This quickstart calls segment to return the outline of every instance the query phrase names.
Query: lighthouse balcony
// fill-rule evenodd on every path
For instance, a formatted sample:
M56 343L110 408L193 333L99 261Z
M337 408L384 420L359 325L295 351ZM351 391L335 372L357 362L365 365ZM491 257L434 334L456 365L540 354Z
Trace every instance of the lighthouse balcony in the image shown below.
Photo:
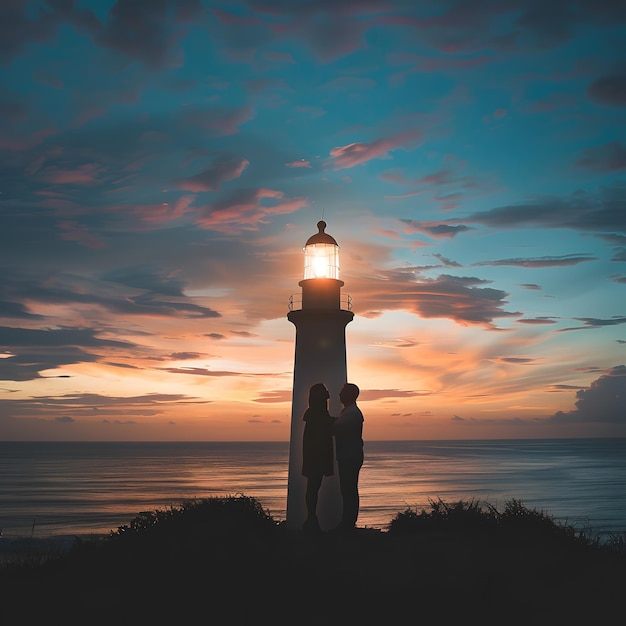
M303 303L302 294L295 295L291 295L289 298L288 308L290 312L303 309ZM339 298L338 309L346 311L352 311L352 299L350 295L346 294L341 294ZM306 308L318 308L308 303ZM321 308L329 308L322 304Z

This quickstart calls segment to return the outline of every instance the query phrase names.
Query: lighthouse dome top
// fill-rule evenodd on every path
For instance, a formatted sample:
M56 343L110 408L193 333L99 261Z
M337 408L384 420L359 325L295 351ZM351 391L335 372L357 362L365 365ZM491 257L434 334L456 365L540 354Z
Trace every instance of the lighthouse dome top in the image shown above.
M319 244L328 244L338 246L336 240L330 235L325 232L325 229L327 225L325 221L321 220L317 224L318 230L319 232L312 236L307 240L306 245Z
M339 280L339 247L335 239L331 236L324 232L327 223L322 220L317 223L319 232L308 239L304 248L305 257L304 278L305 280L317 278L327 278Z

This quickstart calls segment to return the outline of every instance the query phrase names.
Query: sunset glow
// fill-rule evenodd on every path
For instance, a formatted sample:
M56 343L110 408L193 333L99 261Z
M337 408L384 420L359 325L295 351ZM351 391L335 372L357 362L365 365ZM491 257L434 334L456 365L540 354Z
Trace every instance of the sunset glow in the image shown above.
M31 0L0 4L0 216L0 440L286 441L289 437L295 332L286 314L303 278L341 278L356 317L346 328L348 378L360 386L366 438L373 440L626 436L626 71L620 52L626 39L626 12L620 2L477 2L231 1ZM339 247L318 244L302 250L322 219Z

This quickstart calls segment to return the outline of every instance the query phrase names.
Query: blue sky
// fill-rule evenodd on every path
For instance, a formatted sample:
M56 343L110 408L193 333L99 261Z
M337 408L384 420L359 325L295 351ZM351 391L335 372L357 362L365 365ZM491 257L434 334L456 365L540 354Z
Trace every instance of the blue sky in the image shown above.
M287 440L289 429L295 329L286 319L288 300L303 276L302 247L322 217L341 248L341 279L352 298L355 320L347 327L348 377L362 388L360 400L371 439L626 436L626 332L626 4L615 1L326 1L203 2L198 0L3 2L0 7L0 360L0 439L204 440Z

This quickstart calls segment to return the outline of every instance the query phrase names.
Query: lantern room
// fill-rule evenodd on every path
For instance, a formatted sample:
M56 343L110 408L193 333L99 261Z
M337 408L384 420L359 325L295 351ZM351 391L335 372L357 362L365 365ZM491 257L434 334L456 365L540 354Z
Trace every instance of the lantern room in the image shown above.
M335 239L331 236L324 232L327 225L325 221L319 221L317 225L319 232L308 239L304 248L304 280L319 278L339 279L339 247Z

